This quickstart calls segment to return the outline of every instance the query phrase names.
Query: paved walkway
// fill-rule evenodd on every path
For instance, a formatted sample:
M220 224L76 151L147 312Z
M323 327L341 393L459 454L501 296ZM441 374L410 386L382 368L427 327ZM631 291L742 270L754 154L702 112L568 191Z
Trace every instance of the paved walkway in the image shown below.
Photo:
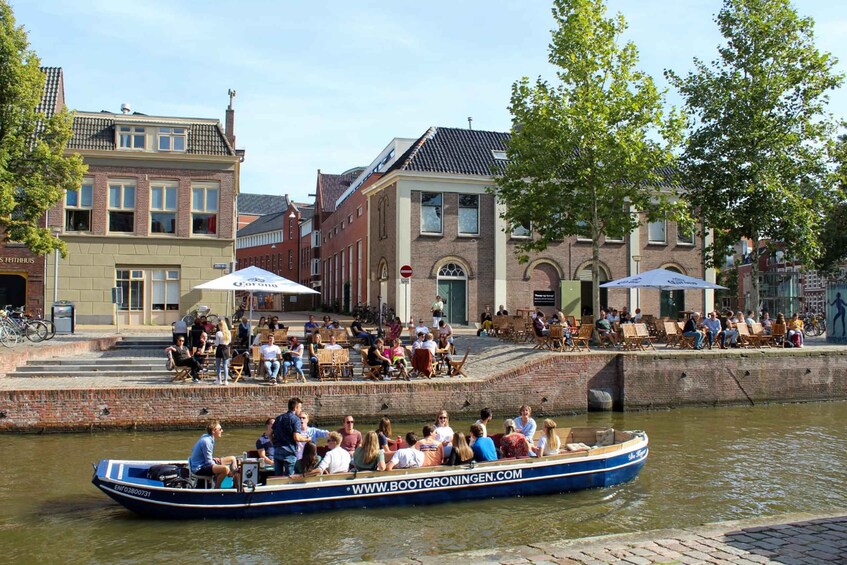
M431 564L435 565L489 563L514 564L621 564L646 565L655 563L670 564L740 564L747 565L769 563L786 565L847 563L847 509L838 512L817 514L798 513L771 517L711 524L693 528L651 531L628 534L594 537L495 549L470 551L436 556L422 556L386 562L392 564Z

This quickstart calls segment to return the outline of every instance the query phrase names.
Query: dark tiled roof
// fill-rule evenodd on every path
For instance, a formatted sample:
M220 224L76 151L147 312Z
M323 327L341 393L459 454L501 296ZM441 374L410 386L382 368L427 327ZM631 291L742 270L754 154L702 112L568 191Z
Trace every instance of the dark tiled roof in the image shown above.
M115 139L115 121L112 115L105 113L101 116L82 115L76 114L73 121L73 135L68 145L68 149L85 150L116 150ZM202 155L234 156L234 151L226 139L220 124L206 123L188 123L189 128L187 154ZM145 127L157 127L153 124L145 124ZM172 120L168 118L169 126Z
M41 72L45 75L46 79L41 100L36 109L39 112L43 112L48 119L54 114L57 109L57 104L63 99L63 72L61 67L40 67Z
M237 197L237 209L239 214L265 215L278 213L287 210L289 205L289 201L287 195L272 195L262 194L240 193Z
M314 208L312 204L306 203L296 203L295 201L294 205L300 213L300 221L304 221L312 219L314 215Z
M389 169L386 173L396 170L422 172L430 172L475 175L492 175L495 170L499 170L506 162L494 159L492 150L504 151L510 137L510 133L451 128L433 127L417 140Z
M340 196L344 193L362 172L364 168L361 167L352 169L341 174L335 174L319 173L319 178L318 180L320 187L321 208L324 213L333 212L336 206L336 202Z
M283 229L285 211L263 215L238 231L236 237L240 237L269 232Z

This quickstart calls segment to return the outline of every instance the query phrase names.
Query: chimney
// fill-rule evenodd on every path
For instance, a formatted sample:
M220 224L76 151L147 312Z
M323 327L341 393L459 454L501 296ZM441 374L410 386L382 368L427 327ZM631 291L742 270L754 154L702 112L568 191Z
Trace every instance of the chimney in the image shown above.
M121 106L121 110L122 114L130 114L132 110L131 111L131 107L130 103L122 103Z
M225 136L233 148L235 147L234 120L233 98L236 96L236 91L232 89L228 89L229 100L229 104L226 110L225 127Z

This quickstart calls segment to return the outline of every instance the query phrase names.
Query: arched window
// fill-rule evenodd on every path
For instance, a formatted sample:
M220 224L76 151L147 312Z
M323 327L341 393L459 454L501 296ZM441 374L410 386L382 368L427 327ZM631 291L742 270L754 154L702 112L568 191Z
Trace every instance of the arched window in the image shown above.
M464 268L459 264L453 262L449 262L444 265L439 269L438 276L440 278L466 278L466 274Z

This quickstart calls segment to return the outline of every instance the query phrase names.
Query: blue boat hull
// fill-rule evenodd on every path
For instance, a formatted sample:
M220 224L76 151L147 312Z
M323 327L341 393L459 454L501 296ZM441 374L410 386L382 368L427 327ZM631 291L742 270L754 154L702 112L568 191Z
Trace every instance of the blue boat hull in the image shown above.
M644 465L649 451L647 436L639 431L634 439L598 455L586 454L503 461L460 467L443 467L375 473L328 475L305 481L243 489L189 489L165 488L160 482L147 479L142 475L153 462L101 460L95 472L93 483L108 495L131 511L148 517L168 519L241 518L367 507L434 504L454 501L560 493L615 485L629 481L636 477Z

